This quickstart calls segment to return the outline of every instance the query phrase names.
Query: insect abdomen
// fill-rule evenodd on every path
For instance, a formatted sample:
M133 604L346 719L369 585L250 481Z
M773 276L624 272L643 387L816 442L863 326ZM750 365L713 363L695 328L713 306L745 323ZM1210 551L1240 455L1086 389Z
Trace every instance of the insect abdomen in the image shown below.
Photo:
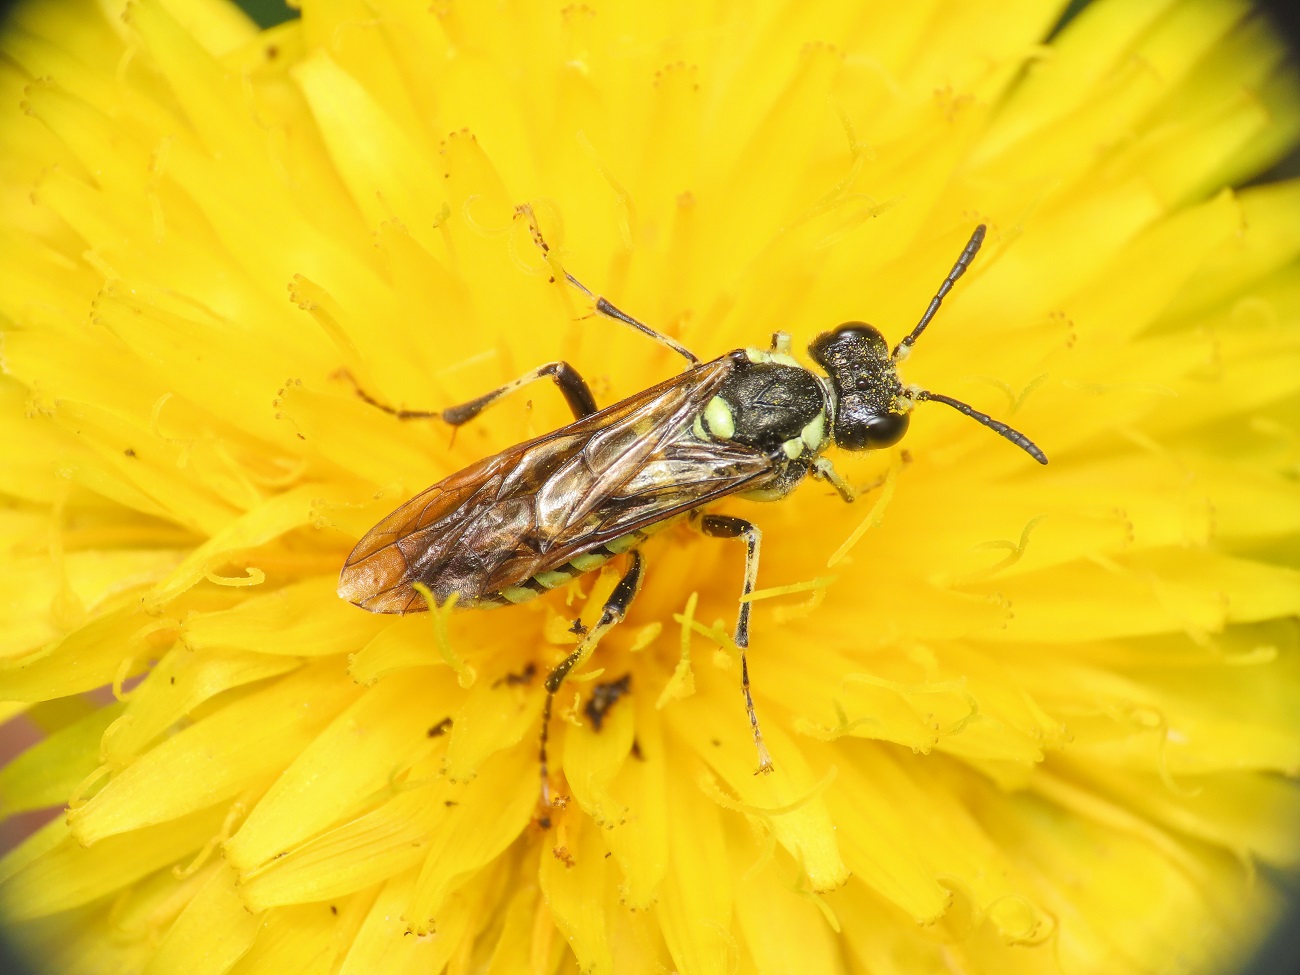
M488 608L522 603L563 585L575 578L599 568L616 556L632 550L676 519L668 519L628 533L576 556L557 567L540 573L519 584L482 597L470 605Z

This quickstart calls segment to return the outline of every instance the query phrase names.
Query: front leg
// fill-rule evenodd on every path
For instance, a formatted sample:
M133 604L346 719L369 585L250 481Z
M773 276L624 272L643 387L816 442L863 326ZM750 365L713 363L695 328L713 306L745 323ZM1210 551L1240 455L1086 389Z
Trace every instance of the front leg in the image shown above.
M580 291L593 302L597 313L628 326L685 358L691 366L699 365L700 359L674 339L657 331L616 307L604 297L595 294L571 274L565 271L564 275L568 283ZM516 208L516 213L527 220L535 243L544 256L550 255L550 248L543 237L531 207L525 204ZM559 264L554 264L555 269L559 269Z
M832 485L846 503L853 503L859 494L847 481L843 479L835 469L831 461L824 457L818 457L811 467L813 476L826 481Z
M857 498L883 486L888 480L888 476L880 476L861 488L855 488L840 476L828 459L820 457L813 463L811 471L812 476L826 481L832 485L846 503L853 503ZM910 454L903 450L899 461L903 467L911 462Z

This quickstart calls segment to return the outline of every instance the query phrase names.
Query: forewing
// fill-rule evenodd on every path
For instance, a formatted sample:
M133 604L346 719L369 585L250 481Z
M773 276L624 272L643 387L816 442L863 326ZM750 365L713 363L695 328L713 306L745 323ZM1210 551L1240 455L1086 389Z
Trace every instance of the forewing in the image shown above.
M519 585L541 573L560 568L574 558L640 529L672 518L748 487L772 472L771 462L765 455L742 449L721 468L718 455L700 458L699 462L672 463L675 473L687 475L671 489L644 479L602 499L602 503L592 512L591 521L576 525L542 552L517 548L488 578L484 592L498 592L509 587Z
M434 485L408 501L370 530L350 554L340 575L339 595L372 612L405 613L428 608L411 583L424 582L440 604L455 591L462 606L520 583L606 541L743 487L770 469L766 458L732 444L704 444L690 435L691 423L734 367L730 355L702 365L559 430L480 461Z
M517 465L526 445L484 459L428 488L385 517L364 536L349 555L340 574L338 592L341 597L372 612L402 613L427 609L427 603L410 584L423 578L422 566L446 562L457 544L464 544L465 535L493 510L495 494L505 473ZM501 534L508 539L518 534L522 526L511 527L501 524Z
M761 451L728 441L702 441L693 436L692 425L725 376L724 370L719 378L694 389L668 389L594 435L538 489L536 507L538 524L550 526L539 535L546 541L534 551L519 550L490 580L490 586L504 588L565 564L568 560L637 530L671 518L725 496L750 488L774 472L773 459ZM726 358L706 366L729 363Z

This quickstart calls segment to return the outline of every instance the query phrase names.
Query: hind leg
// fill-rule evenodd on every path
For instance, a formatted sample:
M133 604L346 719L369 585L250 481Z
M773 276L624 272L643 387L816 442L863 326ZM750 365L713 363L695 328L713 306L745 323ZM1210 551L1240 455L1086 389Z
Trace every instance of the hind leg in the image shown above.
M546 696L543 709L539 754L542 806L548 810L551 805L548 757L549 727L555 697L570 672L585 663L604 634L624 618L628 608L639 590L643 576L643 561L640 553L634 550L630 554L630 566L605 603L598 621L582 636L576 649L549 673L545 682Z

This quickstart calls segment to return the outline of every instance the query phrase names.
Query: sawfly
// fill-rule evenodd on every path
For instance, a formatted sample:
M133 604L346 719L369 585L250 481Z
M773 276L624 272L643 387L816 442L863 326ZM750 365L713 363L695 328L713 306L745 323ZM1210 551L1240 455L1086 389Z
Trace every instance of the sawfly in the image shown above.
M339 596L370 612L400 614L428 610L430 601L414 586L422 583L438 607L454 596L458 608L503 606L526 602L624 555L628 565L593 627L575 626L579 644L546 678L540 753L543 798L548 801L547 738L554 697L569 673L584 663L605 633L623 619L644 578L640 544L670 523L685 516L708 536L743 540L746 550L742 595L733 638L741 659L741 687L762 773L772 769L751 696L747 656L750 604L759 566L761 531L746 519L703 511L712 502L733 495L767 502L785 498L808 476L828 482L847 503L856 493L823 453L832 445L855 452L893 446L906 434L914 405L929 401L948 405L1004 437L1044 465L1048 458L1025 435L960 401L901 381L897 371L955 283L969 267L984 240L985 226L978 226L914 329L891 349L879 329L860 321L843 324L816 337L807 350L819 372L794 359L790 335L777 331L767 348L741 348L704 363L678 342L634 319L566 274L567 281L594 302L596 313L629 326L687 359L684 372L600 410L587 383L568 362L554 361L467 403L437 411L398 410L356 390L370 404L402 419L437 418L457 427L513 391L543 378L554 381L575 417L571 424L476 462L419 493L382 520L363 537L345 561L338 584ZM544 253L547 247L533 221L533 235Z

